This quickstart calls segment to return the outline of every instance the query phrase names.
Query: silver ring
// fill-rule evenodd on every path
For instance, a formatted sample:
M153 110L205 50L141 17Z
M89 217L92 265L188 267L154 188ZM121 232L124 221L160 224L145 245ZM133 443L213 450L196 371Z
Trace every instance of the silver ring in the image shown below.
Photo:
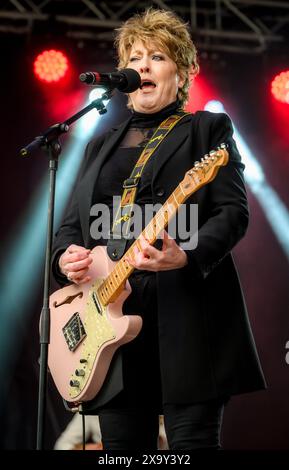
M67 279L72 282L72 280L70 275L68 272L67 277Z

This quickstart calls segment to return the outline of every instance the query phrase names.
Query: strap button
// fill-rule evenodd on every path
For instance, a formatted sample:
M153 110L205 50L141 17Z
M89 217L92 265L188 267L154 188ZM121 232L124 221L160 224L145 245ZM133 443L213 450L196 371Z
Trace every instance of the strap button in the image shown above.
M160 197L161 197L165 194L165 190L163 188L159 188L158 190L157 188L156 195Z

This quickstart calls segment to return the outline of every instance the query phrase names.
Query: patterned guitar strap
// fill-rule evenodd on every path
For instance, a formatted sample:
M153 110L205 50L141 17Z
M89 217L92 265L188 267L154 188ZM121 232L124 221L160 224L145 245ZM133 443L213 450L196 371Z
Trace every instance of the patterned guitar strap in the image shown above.
M110 233L110 237L107 246L107 252L110 258L114 261L118 261L125 253L127 243L131 236L130 231L133 213L133 208L136 197L138 184L139 184L144 168L150 158L161 143L168 134L181 119L190 114L180 110L181 111L168 117L160 124L147 144L141 154L129 177L123 182L123 192L120 203L117 209L116 213Z

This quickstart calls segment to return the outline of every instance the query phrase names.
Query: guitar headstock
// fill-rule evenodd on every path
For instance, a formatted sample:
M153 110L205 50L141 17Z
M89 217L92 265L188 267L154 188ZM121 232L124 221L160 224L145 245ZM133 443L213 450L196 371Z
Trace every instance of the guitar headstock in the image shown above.
M183 193L189 196L191 194L201 187L208 183L214 179L218 171L220 166L224 166L228 163L229 157L226 144L221 144L216 150L212 150L201 159L201 161L196 161L193 168L186 172L185 176L180 185Z

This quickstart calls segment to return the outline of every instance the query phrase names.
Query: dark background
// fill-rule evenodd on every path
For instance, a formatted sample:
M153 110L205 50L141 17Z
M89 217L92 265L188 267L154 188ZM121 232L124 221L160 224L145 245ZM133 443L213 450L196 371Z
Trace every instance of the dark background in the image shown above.
M251 216L251 221L248 233L235 250L235 254L258 350L268 384L268 390L233 398L228 404L224 418L223 441L224 449L289 449L289 367L285 360L286 351L285 346L289 338L289 325L288 316L289 294L288 284L289 270L288 260L265 217L264 212L248 187ZM36 135L55 121L56 117L52 111L56 103L68 93L83 93L83 86L78 81L78 74L82 71L91 69L109 71L115 68L114 54L104 47L97 48L95 44L81 44L61 37L61 48L67 50L74 69L68 88L56 89L48 94L33 76L32 63L37 51L53 43L52 39L38 32L33 37L7 36L0 42L1 60L1 203L2 250L1 257L3 274L9 278L9 267L5 263L6 250L17 229L17 222L25 213L26 208L40 182L47 171L47 159L40 152L25 160L17 152ZM246 141L257 156L268 180L289 210L289 155L288 120L289 112L281 114L272 101L270 94L270 82L275 74L288 67L289 50L283 47L257 56L243 54L213 53L200 54L201 74L219 91L228 110ZM9 369L9 377L2 375L2 381L8 381L10 387L1 399L1 448L6 449L35 449L36 433L38 371L38 324L42 301L42 278L33 288L34 307L15 330L7 333L15 343L15 356ZM49 380L47 407L46 447L50 449L72 415L64 409L61 398ZM109 123L115 123L121 120L123 114L112 110L108 120L96 130L100 133ZM74 111L73 106L63 106L57 119L64 119ZM15 295L19 295L19 307L21 310L21 286L15 286ZM27 268L27 277L33 268L33 260ZM226 296L226 285L222 294ZM1 362L6 360L4 352Z

